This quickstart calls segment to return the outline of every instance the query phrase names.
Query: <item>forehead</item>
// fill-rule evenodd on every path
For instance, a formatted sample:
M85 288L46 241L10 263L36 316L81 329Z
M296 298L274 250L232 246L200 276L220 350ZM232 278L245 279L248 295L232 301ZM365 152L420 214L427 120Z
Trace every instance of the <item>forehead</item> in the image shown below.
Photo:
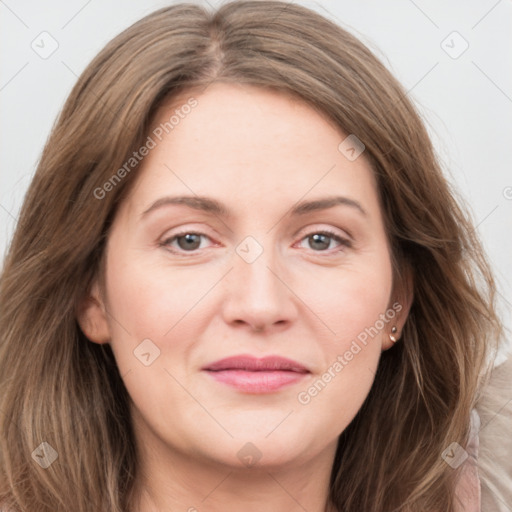
M139 165L135 184L129 198L132 207L140 210L159 194L172 193L214 196L231 203L252 204L257 200L261 204L275 204L276 200L293 204L306 197L337 193L356 196L370 203L376 199L376 187L373 174L364 154L351 162L340 149L340 144L348 136L325 115L294 96L243 84L214 83L204 90L194 89L184 91L161 106L154 119L149 134L155 144Z

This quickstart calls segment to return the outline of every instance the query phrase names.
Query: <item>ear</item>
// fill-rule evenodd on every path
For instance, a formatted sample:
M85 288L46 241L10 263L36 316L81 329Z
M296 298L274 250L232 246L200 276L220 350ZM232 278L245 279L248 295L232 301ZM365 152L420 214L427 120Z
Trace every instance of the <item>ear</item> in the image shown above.
M110 332L107 320L107 315L104 301L101 295L99 284L95 281L88 295L83 298L78 307L77 314L77 320L82 331L89 340L95 343L104 344L110 342Z
M401 272L401 275L396 280L391 297L390 303L387 309L395 311L395 316L387 323L383 333L382 350L387 350L396 344L402 335L403 329L409 313L413 300L414 294L413 273L410 267L406 266ZM393 336L396 340L394 343L389 336Z

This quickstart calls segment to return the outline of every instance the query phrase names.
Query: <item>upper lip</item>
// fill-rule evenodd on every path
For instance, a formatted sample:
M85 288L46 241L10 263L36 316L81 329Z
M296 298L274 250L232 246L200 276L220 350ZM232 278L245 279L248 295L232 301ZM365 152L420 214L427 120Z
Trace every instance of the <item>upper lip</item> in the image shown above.
M293 371L301 373L308 373L309 371L305 366L296 361L280 356L267 356L262 358L258 358L250 355L238 355L221 359L205 366L202 370L218 371L227 370L265 371Z

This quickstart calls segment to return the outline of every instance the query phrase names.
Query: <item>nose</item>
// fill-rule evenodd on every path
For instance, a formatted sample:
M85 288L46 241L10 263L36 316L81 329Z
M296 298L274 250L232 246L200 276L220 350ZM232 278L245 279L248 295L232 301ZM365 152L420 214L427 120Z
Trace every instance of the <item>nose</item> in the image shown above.
M223 317L225 322L238 328L245 328L255 331L264 331L287 328L298 316L297 298L294 294L290 285L289 273L279 260L276 252L269 249L264 249L262 254L253 262L246 261L236 253L233 254L233 268L227 275L223 281L224 293L222 311Z

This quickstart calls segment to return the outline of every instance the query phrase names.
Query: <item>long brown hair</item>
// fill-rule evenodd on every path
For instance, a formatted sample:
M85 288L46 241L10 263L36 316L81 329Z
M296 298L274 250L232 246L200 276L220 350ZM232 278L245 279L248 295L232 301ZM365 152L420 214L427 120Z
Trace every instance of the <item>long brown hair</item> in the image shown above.
M264 1L232 1L212 13L195 4L178 4L155 12L129 27L106 46L81 75L54 126L25 199L4 266L0 289L0 504L27 512L127 512L138 469L126 390L109 346L88 342L75 320L77 307L99 270L109 226L137 171L126 173L101 199L97 192L146 140L153 117L163 101L180 92L217 81L242 82L298 96L334 121L345 133L354 134L365 144L365 154L376 177L394 264L394 279L400 284L406 267L412 269L414 300L400 342L382 354L374 384L357 417L341 435L332 472L330 498L337 510L347 512L452 511L457 474L440 456L453 441L465 446L469 431L469 419L501 331L494 305L495 285L471 221L442 174L426 130L403 88L365 46L343 29L313 11L291 3ZM54 459L58 459L45 469L36 461Z

